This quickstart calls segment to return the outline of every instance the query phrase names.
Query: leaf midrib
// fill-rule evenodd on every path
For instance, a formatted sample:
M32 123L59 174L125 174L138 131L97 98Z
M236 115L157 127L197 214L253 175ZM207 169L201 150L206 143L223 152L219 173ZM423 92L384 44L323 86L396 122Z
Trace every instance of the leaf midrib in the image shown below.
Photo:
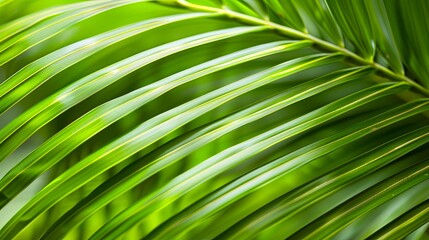
M417 92L425 97L429 97L429 90L417 82L404 75L398 74L374 61L370 60L367 60L353 52L347 49L316 37L310 34L306 33L272 22L247 15L226 9L217 8L191 3L185 0L173 0L173 3L177 4L182 7L195 11L199 11L215 13L244 22L255 25L260 25L276 31L288 37L311 41L315 45L328 52L337 52L345 56L360 65L369 66L373 68L386 77L393 81L406 82Z

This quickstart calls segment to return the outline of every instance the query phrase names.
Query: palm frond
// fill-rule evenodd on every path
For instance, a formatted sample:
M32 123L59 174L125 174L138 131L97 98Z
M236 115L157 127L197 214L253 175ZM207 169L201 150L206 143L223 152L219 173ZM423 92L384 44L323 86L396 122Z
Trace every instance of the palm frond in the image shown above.
M427 149L429 138L428 42L428 3L419 0L410 5L396 0L355 1L351 2L314 0L101 0L68 4L63 1L40 1L52 7L27 6L27 16L7 16L12 20L0 26L0 160L2 168L0 183L0 212L13 211L0 230L0 239L120 239L177 239L387 239L420 236L424 239L428 221L429 153ZM22 207L17 204L18 197L35 183L42 184ZM26 5L17 1L0 1L0 13ZM371 217L382 211L387 216L378 222ZM36 138L43 139L33 146Z

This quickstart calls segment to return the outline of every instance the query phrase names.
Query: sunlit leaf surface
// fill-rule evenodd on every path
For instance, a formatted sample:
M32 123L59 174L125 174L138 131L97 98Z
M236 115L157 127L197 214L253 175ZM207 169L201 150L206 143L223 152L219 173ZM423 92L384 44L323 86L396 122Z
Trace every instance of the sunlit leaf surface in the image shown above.
M332 239L429 239L429 53L429 2L422 0L411 1L387 0L338 1L334 0L112 0L76 1L63 0L17 1L0 0L0 239Z

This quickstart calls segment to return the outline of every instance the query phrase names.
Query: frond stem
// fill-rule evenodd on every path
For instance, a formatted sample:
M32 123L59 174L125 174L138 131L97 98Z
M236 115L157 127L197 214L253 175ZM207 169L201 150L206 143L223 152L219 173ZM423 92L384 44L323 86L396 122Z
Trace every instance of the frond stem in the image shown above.
M406 82L418 92L424 96L429 97L429 90L413 80L404 75L398 74L383 66L375 62L368 60L345 48L323 40L306 33L269 21L250 16L226 9L215 8L191 3L185 0L176 0L176 3L191 10L209 12L215 13L222 15L255 25L261 25L273 30L277 31L289 37L304 40L309 40L319 47L328 51L338 52L359 64L371 66L383 75L393 80Z

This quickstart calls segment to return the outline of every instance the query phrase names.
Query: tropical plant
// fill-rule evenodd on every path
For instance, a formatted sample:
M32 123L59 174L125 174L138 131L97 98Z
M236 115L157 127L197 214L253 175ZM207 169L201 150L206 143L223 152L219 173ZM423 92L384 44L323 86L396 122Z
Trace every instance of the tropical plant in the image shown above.
M127 0L80 1L55 0L0 0L0 171L1 239L270 239L428 239L429 203L429 1L371 0L358 1L324 0Z

